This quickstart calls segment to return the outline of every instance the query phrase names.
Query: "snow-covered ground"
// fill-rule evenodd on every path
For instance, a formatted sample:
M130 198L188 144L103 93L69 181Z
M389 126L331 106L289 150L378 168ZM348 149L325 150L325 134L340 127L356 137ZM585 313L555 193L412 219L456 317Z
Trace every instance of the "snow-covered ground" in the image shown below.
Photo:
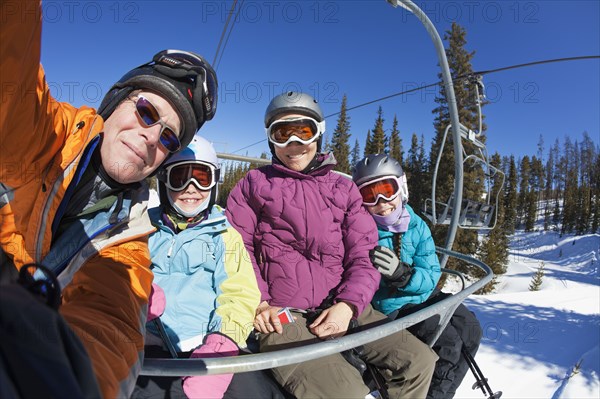
M562 236L555 232L540 232L528 233L518 232L512 238L508 271L499 281L494 294L486 295L473 295L464 302L478 317L485 333L476 360L493 391L503 391L503 398L600 398L600 277L599 273L600 257L600 235ZM469 371L457 393L456 398L484 398L481 390L471 390L475 379ZM543 261L545 273L540 291L531 292L528 288L534 274Z

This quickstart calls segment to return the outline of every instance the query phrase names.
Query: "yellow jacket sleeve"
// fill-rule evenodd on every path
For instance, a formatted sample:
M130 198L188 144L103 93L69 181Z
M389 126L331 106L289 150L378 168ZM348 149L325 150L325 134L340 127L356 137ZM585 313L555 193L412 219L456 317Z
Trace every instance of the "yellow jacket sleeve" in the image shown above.
M234 228L229 228L223 236L225 246L224 261L226 277L218 285L217 307L216 312L221 318L221 332L231 338L241 347L245 347L247 338L253 328L253 323L256 309L260 301L260 294L251 262L240 234Z
M8 0L1 3L0 44L0 181L14 190L14 199L0 210L0 244L18 268L27 262L43 259L48 252L52 242L50 227L76 168L67 171L67 166L75 166L86 143L102 130L102 121L91 108L77 109L66 103L59 103L50 95L40 63L41 19L40 2L28 0ZM107 398L124 397L130 395L141 366L148 297L152 280L147 239L152 227L144 221L145 207L140 201L139 212L132 216L129 228L135 221L139 222L136 232L127 230L121 241L112 241L90 259L83 259L63 289L63 302L59 312L79 337L87 350L103 395Z

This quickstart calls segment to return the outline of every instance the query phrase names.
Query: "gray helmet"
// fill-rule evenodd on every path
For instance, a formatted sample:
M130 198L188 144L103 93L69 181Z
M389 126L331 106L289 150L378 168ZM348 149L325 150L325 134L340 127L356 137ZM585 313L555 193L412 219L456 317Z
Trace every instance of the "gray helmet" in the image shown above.
M409 196L406 176L399 162L395 159L385 154L378 154L374 155L368 155L356 164L353 169L352 179L359 188L362 184L367 183L378 178L389 176L394 176L398 178L399 190L402 203L405 204L408 202Z
M291 91L274 97L268 106L264 118L265 128L267 128L275 118L277 116L284 113L296 113L302 115L308 116L314 119L318 122L324 121L324 117L321 109L316 100L311 96L305 93Z
M128 72L117 82L113 85L104 98L98 109L98 113L105 119L109 117L119 104L124 100L135 90L149 90L159 94L169 101L178 113L182 121L180 140L182 149L186 147L192 140L195 134L207 120L211 120L216 113L218 84L216 74L212 67L204 58L197 54L180 50L163 50L155 55L151 61Z
M353 169L353 173L352 177L354 182L359 186L363 184L379 177L389 176L404 177L404 172L399 162L395 159L385 154L377 154L375 155L368 155L356 164Z

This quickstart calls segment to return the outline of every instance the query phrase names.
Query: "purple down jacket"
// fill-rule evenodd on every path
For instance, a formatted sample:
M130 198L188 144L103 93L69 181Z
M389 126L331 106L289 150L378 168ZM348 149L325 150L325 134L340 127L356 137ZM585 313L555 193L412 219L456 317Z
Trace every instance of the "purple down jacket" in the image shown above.
M329 294L335 288L335 302L344 301L354 305L359 315L371 300L379 285L380 275L370 262L369 252L377 243L377 230L373 219L362 206L362 200L357 188L351 180L331 171L336 163L332 154L322 157L320 166L306 174L293 171L278 163L250 171L236 186L230 194L226 210L229 221L241 234L252 260L263 301L267 301L272 306L286 306L304 309L318 307Z

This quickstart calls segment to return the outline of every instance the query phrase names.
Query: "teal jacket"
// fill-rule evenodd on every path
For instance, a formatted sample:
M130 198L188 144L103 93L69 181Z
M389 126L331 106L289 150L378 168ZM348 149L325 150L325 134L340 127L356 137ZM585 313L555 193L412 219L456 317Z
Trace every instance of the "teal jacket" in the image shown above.
M172 344L180 351L189 351L199 346L205 334L218 331L230 337L241 347L245 347L245 341L252 329L255 312L260 300L260 293L250 259L240 235L229 223L222 209L215 205L207 219L195 226L187 228L177 234L162 221L162 208L154 208L149 211L152 222L159 230L149 237L149 245L155 282L164 290L166 299L166 309L160 318ZM152 321L147 326L147 331L158 337L158 331Z
M408 304L419 304L428 299L438 283L441 273L439 260L435 252L435 245L430 230L424 221L414 212L410 206L406 206L411 218L407 231L403 233L393 233L382 229L378 225L379 240L378 244L393 249L393 234L402 234L401 241L401 260L414 268L413 273L407 285L401 289L388 285L386 280L382 278L379 289L375 294L372 302L374 307L383 313L388 314Z

